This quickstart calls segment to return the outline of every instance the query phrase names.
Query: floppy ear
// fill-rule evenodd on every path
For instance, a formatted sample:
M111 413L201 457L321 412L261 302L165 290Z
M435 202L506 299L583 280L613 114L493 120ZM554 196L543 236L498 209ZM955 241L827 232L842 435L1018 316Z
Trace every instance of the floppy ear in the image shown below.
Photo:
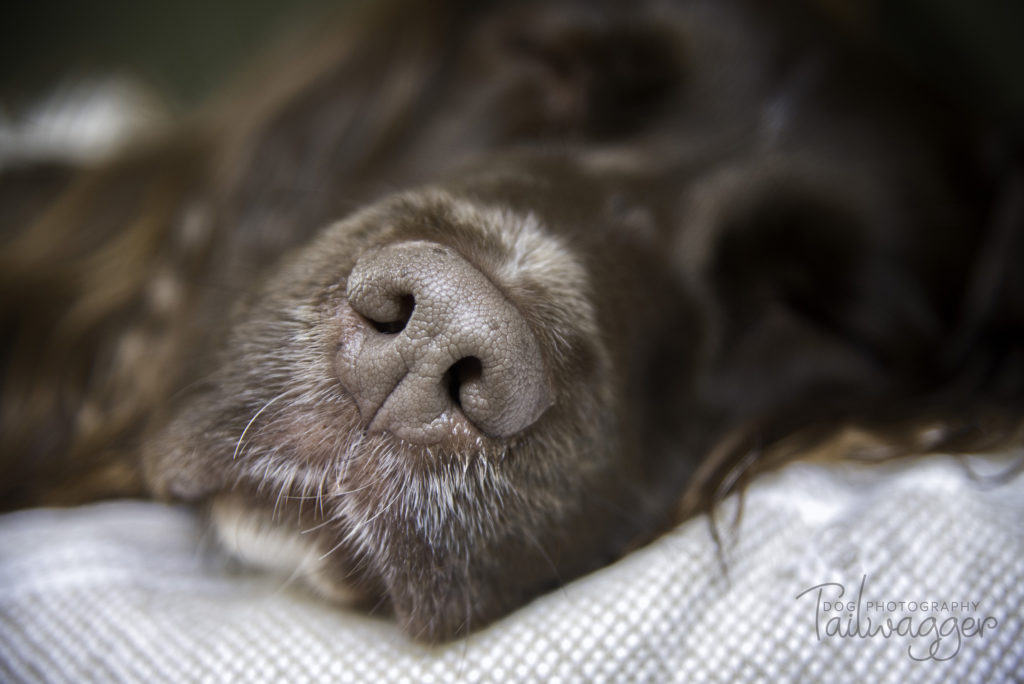
M141 424L151 415L153 398L163 396L171 379L165 370L176 352L172 338L184 327L170 324L188 302L187 277L205 259L206 241L187 237L181 203L201 181L205 148L199 142L174 138L89 168L46 166L15 168L0 176L0 310L0 490L0 510L17 506L68 504L107 496L139 494L141 487L130 446ZM170 281L172 297L153 297L158 274L180 274L181 280Z
M864 188L825 176L755 171L742 173L706 192L712 197L689 242L702 254L694 270L708 330L700 387L714 400L743 416L774 415L792 405L840 411L862 405L866 398L910 389L933 373L933 357L949 324L921 264L907 254L918 247L910 236L921 234L917 227L900 226L901 218Z
M25 225L36 219L43 210L65 189L76 170L72 165L62 162L46 162L20 165L5 169L0 169L0 240L10 239Z

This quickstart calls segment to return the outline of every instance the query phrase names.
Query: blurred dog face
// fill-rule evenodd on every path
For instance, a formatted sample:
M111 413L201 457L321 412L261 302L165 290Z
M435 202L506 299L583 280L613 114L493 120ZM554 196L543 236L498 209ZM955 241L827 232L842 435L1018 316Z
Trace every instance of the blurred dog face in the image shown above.
M167 360L182 376L163 380L158 418L147 418L141 460L149 490L160 496L208 502L222 541L245 558L296 567L327 596L386 596L408 633L430 640L454 637L496 619L552 585L597 567L670 525L687 485L706 500L725 492L749 461L707 459L724 438L755 425L767 442L813 422L865 418L918 399L953 373L941 348L953 329L968 276L962 263L978 246L984 195L961 184L955 117L857 63L788 12L760 17L756 4L696 2L629 8L559 4L399 12L365 26L366 39L263 105L263 114L235 122L211 148L215 183L191 183L190 206L205 217L203 274L179 286L192 294ZM189 212L175 212L166 240L187 233Z
M191 499L212 497L221 535L231 545L254 518L301 541L302 553L317 558L313 582L332 596L347 593L346 587L385 592L409 631L430 639L451 636L494 619L560 578L590 570L663 521L674 500L662 479L672 478L677 492L689 462L665 450L666 417L681 405L684 385L672 381L653 393L643 389L652 378L692 363L692 344L685 339L666 344L667 335L684 332L688 304L653 245L621 234L621 219L607 204L637 180L632 173L589 168L582 158L542 155L490 161L463 180L398 194L328 227L279 267L233 325L216 373L148 452L150 478L160 492Z

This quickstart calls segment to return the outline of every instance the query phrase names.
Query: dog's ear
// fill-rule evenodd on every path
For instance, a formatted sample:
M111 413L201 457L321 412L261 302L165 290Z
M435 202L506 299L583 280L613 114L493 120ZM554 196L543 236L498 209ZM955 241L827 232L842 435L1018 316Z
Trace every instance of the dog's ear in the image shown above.
M938 265L924 262L913 251L930 252L920 227L900 225L905 218L873 199L870 192L825 176L747 173L710 191L712 207L697 222L688 241L699 257L690 261L705 318L707 334L703 362L702 388L715 400L744 415L772 414L792 405L824 407L825 400L839 410L859 405L872 396L908 390L935 371L933 358L950 323L929 270Z
M57 161L47 161L36 163L20 165L5 169L0 169L0 240L8 240L24 226L37 218L42 211L66 188L77 170L71 164Z
M173 332L190 326L171 325L191 296L186 278L207 258L208 231L189 226L182 208L185 197L198 196L206 148L201 144L175 137L86 168L51 164L11 168L0 176L0 331L0 509L30 505L65 505L113 495L138 495L142 487L128 442L137 438L138 427L152 415L152 397L161 396L171 379L165 371L176 352ZM165 276L163 291L171 296L154 298L161 273Z

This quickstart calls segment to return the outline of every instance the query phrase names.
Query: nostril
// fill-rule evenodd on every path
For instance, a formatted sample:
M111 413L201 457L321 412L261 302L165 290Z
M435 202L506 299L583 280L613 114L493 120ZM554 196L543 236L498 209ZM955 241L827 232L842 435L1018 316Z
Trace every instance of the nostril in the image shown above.
M384 334L396 334L404 330L412 315L415 305L415 299L411 293L397 297L393 307L388 307L388 311L383 315L375 317L364 315L368 323L377 331ZM376 320L382 318L386 320Z
M445 377L449 395L453 403L461 409L462 408L461 389L466 384L482 377L483 369L482 363L478 357L470 356L461 359L451 366L447 372Z
M388 431L402 439L425 444L440 440L454 425L450 420L458 411L478 433L494 438L509 438L529 427L554 403L538 341L523 316L485 274L454 251L431 242L414 241L383 246L361 256L350 273L346 287L347 310L361 317L337 356L339 379L355 400L369 431Z

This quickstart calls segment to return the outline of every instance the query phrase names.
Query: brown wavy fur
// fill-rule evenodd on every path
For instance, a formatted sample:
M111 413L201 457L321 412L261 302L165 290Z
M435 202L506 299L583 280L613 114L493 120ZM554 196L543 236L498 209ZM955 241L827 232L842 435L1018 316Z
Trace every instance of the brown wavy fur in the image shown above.
M632 476L675 504L658 504L600 557L566 565L563 580L713 504L763 471L798 457L847 457L849 429L868 431L876 457L923 451L969 451L1018 444L1024 383L1024 273L1016 270L1024 253L1024 178L1013 152L962 110L875 59L797 3L718 2L513 4L455 1L360 6L322 40L293 43L277 55L283 66L261 72L201 117L91 170L33 167L7 171L0 187L0 323L3 327L0 406L0 499L5 507L77 503L103 497L174 491L167 471L144 483L138 454L165 439L193 448L181 431L222 410L244 426L254 409L208 399L208 386L244 380L223 369L241 330L260 330L261 316L290 316L267 305L292 293L259 293L287 251L310 242L327 224L400 189L440 182L470 197L522 203L515 181L493 186L458 179L462 163L483 156L478 168L531 168L568 188L538 211L551 216L587 215L566 204L588 173L610 209L625 231L614 249L593 241L577 255L599 282L601 316L621 315L633 305L620 293L649 291L663 309L634 306L653 342L614 317L603 323L609 351L626 390L623 434L586 436L630 443L643 455ZM778 153L760 153L749 112L778 93L805 118ZM460 633L471 626L449 615L437 618L413 595L406 626L432 640ZM514 606L499 599L500 586L474 588L478 626ZM541 590L533 575L511 604ZM389 587L399 605L418 585ZM436 222L452 220L443 209L429 205ZM423 587L442 580L424 571ZM710 215L712 232L695 230Z

